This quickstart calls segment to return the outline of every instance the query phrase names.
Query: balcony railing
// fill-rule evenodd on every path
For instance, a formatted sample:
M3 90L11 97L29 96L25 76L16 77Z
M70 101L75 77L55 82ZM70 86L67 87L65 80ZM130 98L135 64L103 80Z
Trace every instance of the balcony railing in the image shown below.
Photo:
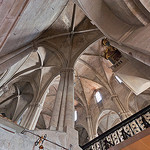
M135 114L118 124L112 128L108 130L104 133L94 139L88 143L80 147L84 150L106 150L113 146L114 146L135 135L149 127L150 127L150 105L145 108L141 110Z

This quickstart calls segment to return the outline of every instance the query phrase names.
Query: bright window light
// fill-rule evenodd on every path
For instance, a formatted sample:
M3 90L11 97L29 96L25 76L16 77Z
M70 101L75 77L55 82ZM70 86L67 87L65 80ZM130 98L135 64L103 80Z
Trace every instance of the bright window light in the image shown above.
M117 76L115 76L115 77L119 83L122 83L122 80Z
M77 111L75 109L74 114L74 121L77 121Z
M102 97L99 91L97 91L95 97L96 95L96 100L98 104L102 99Z

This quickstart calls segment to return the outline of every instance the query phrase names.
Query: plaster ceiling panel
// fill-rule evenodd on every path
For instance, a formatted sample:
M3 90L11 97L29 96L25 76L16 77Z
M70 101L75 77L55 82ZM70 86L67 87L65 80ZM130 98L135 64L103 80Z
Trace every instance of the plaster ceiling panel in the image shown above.
M74 19L74 28L83 20L85 16L81 9L76 5L75 11L75 15L73 18L73 14L74 4L72 1L69 1L67 5L64 9L61 14L58 18L52 25L53 26L49 26L51 27L49 28L41 35L41 39L42 38L52 35L58 35L62 33L69 33L71 28L72 19Z
M81 82L80 78L76 77L78 78L75 78L75 89L79 92L81 93L83 90L81 83Z
M47 53L46 57L43 63L45 67L52 66L61 66L61 64L62 64L60 59L59 58L55 53L51 52L47 52Z
M50 85L50 79L52 78L53 74L54 70L53 72L54 69L50 67L45 67L43 68L42 69L42 77L41 75L42 79L41 77L41 83L40 88L42 89L45 85L49 83Z
M58 75L53 79L53 81L51 82L51 86L53 86L57 90L60 81L60 75ZM51 91L51 90L50 90ZM51 93L51 92L50 93Z
M28 59L26 61L20 68L17 72L18 73L24 71L25 69L32 68L34 71L34 68L39 68L40 66L40 62L39 57L37 53L38 52L32 52Z
M70 0L67 5L62 12L55 22L41 35L41 39L42 38L52 35L57 35L57 34L69 32L69 29L71 25L72 16L73 8L73 4Z
M92 50L89 48L87 48L86 51L83 52L83 55L87 56L88 55L96 56L99 57L99 54L97 54L97 50L93 50L92 48Z
M88 80L83 78L79 79L81 80L83 87L87 102L88 102L88 104L91 99L93 95L93 93L95 90L100 88L101 86L98 84L90 80Z
M90 19L86 16L85 16L81 22L75 27L75 31L78 31L76 32L81 31L82 31L90 29L96 29L96 26L92 24ZM78 17L78 16L77 15L77 17Z
M10 34L5 45L2 50L1 55L3 55L15 50L25 45L30 42L34 39L41 34L41 32L49 27L55 20L61 12L62 10L65 6L67 2L67 0L44 0L31 0L28 5L24 11L21 15L19 20L18 22ZM13 49L12 47L13 44Z
M120 122L121 121L119 115L117 113L113 112L111 112L111 114L109 116L108 125L108 129L112 128L114 126Z
M117 124L121 121L119 116L116 112L109 110L104 110L100 116L101 116L99 120L99 126L102 130L104 132L111 128Z
M45 100L42 112L46 114L51 116L52 114L50 113L52 113L55 100L55 96L49 96L49 94L46 98L46 100Z
M104 49L102 45L101 44L101 40L102 39L98 40L92 44L84 51L83 55L91 55L96 56L100 58L101 58L101 53Z
M91 55L87 56L81 56L82 61L83 60L88 64L89 64L94 71L99 73L104 79L106 79L103 68L102 67L101 62L99 57L95 56L89 56Z
M56 95L57 91L57 89L54 84L52 85L51 85L49 89L49 93L47 94L48 96L52 95Z
M37 91L40 87L41 77L41 69L34 71L27 75L29 79L30 77L32 81L33 79L35 83L38 87L37 88Z
M110 68L112 65L109 61L103 58L100 60L102 61L102 65L106 74L108 80L109 82L113 74L112 69Z
M38 119L37 125L36 125L38 129L46 129L45 121L43 117L43 113L42 115L41 113Z
M100 43L98 42L94 42L96 43L92 44L92 46L90 46L84 51L83 56L84 54L88 54L91 55L89 54L93 55L96 54L94 55L99 56L99 52L100 50L98 46L97 47L97 43Z
M101 44L101 40L99 40L95 42L89 47L91 52L93 52L91 51L96 52L94 53L99 55L102 48Z
M83 64L81 63L83 62L77 61L76 65L75 63L75 69L78 76L78 73L80 73L84 72L86 66ZM87 69L88 69L88 68L87 67ZM89 68L89 70L90 70L90 69Z
M81 62L77 61L79 62L77 64L76 62L75 69L77 72L79 76L83 76L86 75L84 76L88 75L91 79L91 77L94 78L95 76L95 75L92 70L85 65Z
M18 87L23 95L23 93L29 93L31 93L29 94L33 93L32 87L30 83L25 81L20 81L14 84L14 85Z
M84 109L83 108L80 104L77 108L78 116L78 118L76 122L77 125L84 125L84 127L87 127L86 116L85 118L86 114L86 110Z
M99 84L101 84L101 82L97 77L93 71L86 66L80 62L78 62L77 64L76 62L75 69L76 70L78 71L78 76L83 77L81 78L85 77L83 78L91 80Z
M76 9L75 20L75 27L77 27L84 19L86 17L82 10L80 9L81 8L76 5Z
M46 130L49 126L50 125L50 121L51 117L49 115L43 114L42 114L45 122L46 128Z
M85 50L82 56L80 57L85 60L87 61L85 62L87 62L93 67L105 78L107 77L108 80L110 80L112 76L113 73L112 72L111 68L110 68L112 65L109 61L104 59L104 58L101 57L101 52L103 51L103 47L101 45L101 40L98 40ZM105 74L104 72L105 70ZM92 56L94 57L91 57Z
M92 29L89 27L90 28L83 29L83 33L77 34L74 35L73 42L72 58L73 59L77 58L76 59L83 53L86 53L86 48L92 44L101 37L103 36L102 33L95 28L96 29ZM82 33L82 30L81 31Z
M57 38L53 38L49 40L46 40L47 49L50 49L48 50L53 51L60 55L65 59L69 57L69 53L71 52L69 52L71 48L70 37L69 35L65 36L62 36Z

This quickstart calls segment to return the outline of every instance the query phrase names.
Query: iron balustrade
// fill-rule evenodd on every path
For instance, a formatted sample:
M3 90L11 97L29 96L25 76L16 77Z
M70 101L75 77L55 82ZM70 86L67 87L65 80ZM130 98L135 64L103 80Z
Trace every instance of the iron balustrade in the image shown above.
M149 127L150 127L150 105L136 113L125 120L118 124L112 128L108 130L104 133L100 135L86 144L80 147L84 150L106 150L110 148L112 146L114 146L135 135Z

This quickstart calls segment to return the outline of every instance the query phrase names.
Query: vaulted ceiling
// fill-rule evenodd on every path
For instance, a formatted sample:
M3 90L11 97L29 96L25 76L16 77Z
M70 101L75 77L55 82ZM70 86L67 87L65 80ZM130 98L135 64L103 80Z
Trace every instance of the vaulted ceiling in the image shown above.
M27 107L34 97L41 98L47 90L47 94L43 108L36 127L40 129L48 129L50 121L60 78L59 74L61 69L65 67L69 67L74 68L75 73L74 90L74 102L75 108L78 112L78 118L75 125L80 134L86 135L86 139L82 139L81 145L87 140L88 125L85 119L91 114L95 135L99 127L102 133L121 121L119 110L111 98L111 95L117 95L125 109L131 114L136 112L149 104L150 93L149 89L137 97L122 83L121 85L116 79L110 67L111 63L103 58L100 53L104 50L101 44L102 38L106 36L112 40L111 42L116 46L122 46L121 50L123 55L134 58L148 65L150 64L149 42L149 28L148 24L150 19L149 14L150 10L148 5L145 4L146 0L133 1L119 0L97 0L93 1L89 0L76 0L72 1L64 0L32 0L18 1L12 0L8 2L4 1L0 1L0 88L0 112L6 112L7 117L15 121L19 118L18 114L23 114ZM96 91L100 91L102 96L102 102L97 103L95 97ZM10 111L7 111L10 105L13 105ZM144 42L140 46L140 40ZM146 35L142 38L141 34Z

